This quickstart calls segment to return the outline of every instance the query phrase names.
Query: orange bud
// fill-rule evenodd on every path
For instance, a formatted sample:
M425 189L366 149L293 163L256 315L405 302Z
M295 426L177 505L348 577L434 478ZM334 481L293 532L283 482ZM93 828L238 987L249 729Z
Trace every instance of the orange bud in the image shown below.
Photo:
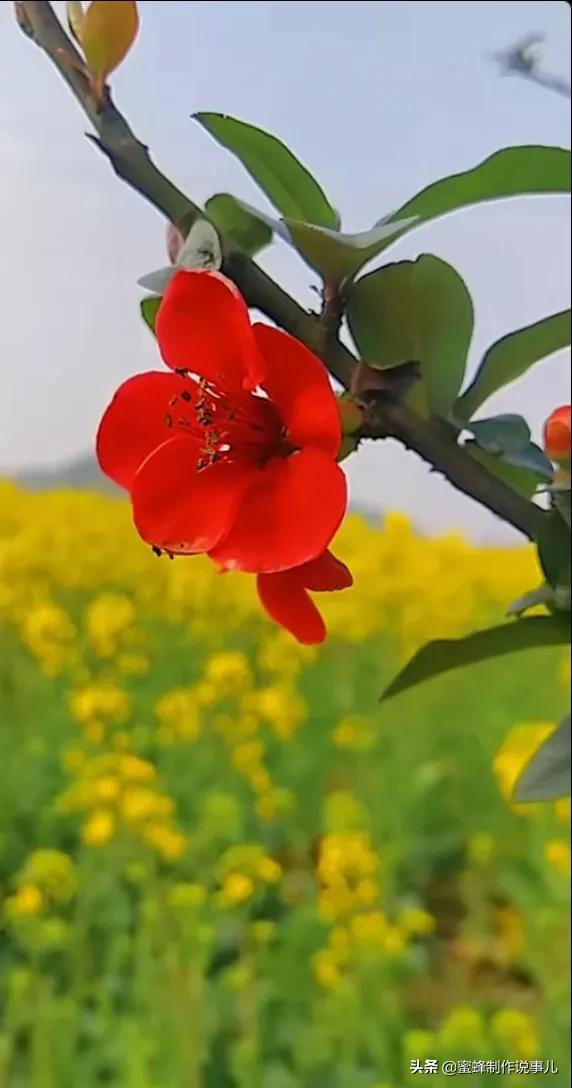
M337 398L337 403L339 412L342 435L342 439L337 458L338 463L343 460L358 448L359 442L357 435L363 421L361 412L353 397L346 393Z
M78 34L97 94L101 95L107 78L121 63L129 51L137 35L139 24L137 6L134 0L93 0L83 17L74 19L74 32Z
M545 452L551 461L563 467L569 466L571 455L571 405L565 405L554 410L545 423L543 433L543 441Z
M337 398L338 410L339 410L342 433L345 436L351 435L359 430L363 422L361 410L360 409L352 396L346 393Z
M83 4L78 0L68 0L67 7L68 26L73 37L76 42L81 45L81 39L83 27L85 20L85 13L83 9Z

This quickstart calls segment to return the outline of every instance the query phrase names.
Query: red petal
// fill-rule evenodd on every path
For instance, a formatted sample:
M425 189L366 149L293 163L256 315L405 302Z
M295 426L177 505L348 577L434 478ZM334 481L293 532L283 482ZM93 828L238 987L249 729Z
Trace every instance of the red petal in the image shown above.
M305 588L312 591L334 591L349 588L353 583L353 577L346 565L339 560L329 551L325 551L324 553L300 568L301 581Z
M260 600L264 608L271 618L291 633L299 642L307 644L318 644L324 641L326 634L326 627L318 610L299 580L299 571L296 569L274 574L259 574L257 578L257 587Z
M206 379L214 385L228 391L251 390L260 385L264 377L264 365L255 342L246 304L233 284L218 272L180 270L174 276L167 288L157 315L155 331L162 356L166 364L173 369L189 370Z
M134 376L122 384L103 415L96 438L96 453L99 464L103 472L121 486L129 490L136 472L142 463L154 449L163 444L169 437L167 418L170 400L189 385L189 381L170 373L148 372Z
M242 501L236 518L228 535L211 553L211 558L222 567L256 573L283 571L307 562L323 552L333 537L344 515L347 498L347 488L345 476L337 464L321 450L307 448L289 457L273 459L252 478L251 486Z
M266 377L260 383L273 403L287 430L289 440L293 446L301 448L308 446L320 448L333 457L337 456L341 442L341 428L338 408L325 366L317 357L295 338L284 332L264 324L257 324L252 328L266 368Z
M142 538L151 544L168 551L190 553L204 552L215 546L229 529L241 498L251 479L250 472L243 464L220 462L197 472L197 449L194 442L183 436L170 440L154 451L137 472L132 487L133 512L135 524Z

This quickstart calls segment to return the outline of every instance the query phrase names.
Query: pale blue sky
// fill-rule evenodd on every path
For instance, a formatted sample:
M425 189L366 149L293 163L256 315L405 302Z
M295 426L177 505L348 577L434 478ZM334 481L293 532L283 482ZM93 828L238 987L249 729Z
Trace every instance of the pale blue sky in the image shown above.
M349 229L365 228L436 177L470 167L500 147L526 142L569 146L569 101L519 78L501 79L487 55L533 29L546 32L543 65L563 77L570 72L570 7L562 0L535 2L333 2L321 1L140 2L142 32L131 56L113 81L117 101L166 173L200 202L216 191L230 191L259 206L267 206L239 165L188 118L196 110L223 111L265 127L285 140L321 181ZM83 136L88 125L50 63L13 26L12 3L0 3L0 67L6 89L0 100L0 233L1 346L0 467L49 465L89 449L100 413L117 384L127 375L157 364L153 342L139 321L137 276L164 263L163 225L157 213L121 183ZM570 304L569 201L565 197L518 201L480 208L422 228L389 251L388 261L432 251L459 267L472 292L478 313L471 365L492 338ZM353 498L378 509L405 509L428 531L461 527L479 539L509 539L502 526L390 442L368 446L347 463ZM519 389L499 395L486 409L522 411L536 430L554 405L569 399L569 360L564 352L532 373ZM262 259L265 266L308 306L314 303L312 272L279 243Z

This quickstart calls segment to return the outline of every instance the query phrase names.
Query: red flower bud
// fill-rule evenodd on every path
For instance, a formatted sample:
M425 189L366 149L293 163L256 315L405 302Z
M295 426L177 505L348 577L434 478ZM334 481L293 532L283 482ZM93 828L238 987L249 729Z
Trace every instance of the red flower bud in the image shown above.
M543 441L545 452L551 461L563 467L570 465L571 451L571 405L565 405L554 410L544 424Z
M176 265L180 251L184 243L184 238L181 232L173 223L169 222L166 233L166 240L168 256L171 264Z

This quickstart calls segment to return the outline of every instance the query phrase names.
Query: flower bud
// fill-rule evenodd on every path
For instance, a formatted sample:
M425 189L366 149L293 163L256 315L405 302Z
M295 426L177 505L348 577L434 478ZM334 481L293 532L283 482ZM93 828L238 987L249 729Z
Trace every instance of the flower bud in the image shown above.
M173 223L169 222L167 226L166 235L166 241L168 256L171 264L176 265L181 250L184 243L184 238L180 230Z
M346 393L337 398L337 403L339 412L342 435L342 439L337 458L338 463L343 460L358 448L359 440L358 433L363 421L361 412L353 397Z
M337 400L340 417L342 432L344 436L352 435L359 430L363 422L362 413L355 400L350 394L344 392Z
M563 468L569 468L571 456L571 405L565 405L554 410L544 424L543 437L544 450L552 462Z

